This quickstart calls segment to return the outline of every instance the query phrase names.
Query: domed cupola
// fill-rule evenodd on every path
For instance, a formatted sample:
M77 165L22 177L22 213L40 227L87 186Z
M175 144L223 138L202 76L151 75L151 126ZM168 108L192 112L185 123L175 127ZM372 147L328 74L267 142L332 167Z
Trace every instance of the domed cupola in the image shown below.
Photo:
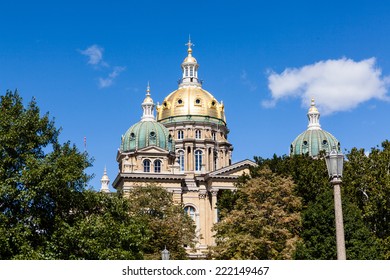
M333 135L326 131L322 129L319 122L320 114L315 104L314 99L311 99L311 107L309 108L307 116L308 116L309 122L307 130L300 134L292 143L290 147L290 155L308 154L310 156L315 158L319 155L320 151L324 151L328 154L334 146L339 151L341 150L340 143Z
M167 128L163 125L157 122L154 116L154 104L152 99L150 95L150 89L149 84L147 88L147 93L143 103L142 102L143 113L141 121L137 123L130 127L122 138L120 149L120 152L129 152L138 150L150 146L156 146L161 148L170 152L174 152L174 142Z
M182 71L182 77L180 81L179 79L179 89L180 87L189 86L197 86L201 87L202 82L198 79L198 72L199 64L198 64L196 59L192 56L192 48L193 44L189 38L189 42L186 44L188 47L188 51L187 49L188 54L181 65Z
M182 77L179 81L179 85L178 89L172 92L163 100L162 104L157 106L157 121L165 124L186 121L195 121L215 123L219 125L226 125L226 121L223 102L218 102L212 94L202 88L202 82L198 77L198 71L199 65L196 60L192 55L192 48L193 44L190 39L186 45L188 47L187 52L187 56L181 64L182 73Z

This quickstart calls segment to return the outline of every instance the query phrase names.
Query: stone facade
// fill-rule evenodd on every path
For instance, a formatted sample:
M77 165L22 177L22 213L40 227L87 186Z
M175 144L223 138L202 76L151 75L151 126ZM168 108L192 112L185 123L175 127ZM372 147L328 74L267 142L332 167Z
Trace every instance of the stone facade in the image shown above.
M117 159L119 166L119 172L113 183L114 188L126 196L134 186L152 183L159 185L173 194L173 200L184 205L184 209L192 218L196 225L197 238L195 251L188 251L191 258L203 258L207 252L208 247L214 245L213 226L218 221L217 202L218 192L223 189L234 190L237 179L244 173L249 174L249 167L256 165L253 161L245 160L232 164L232 155L233 147L227 139L229 131L226 122L223 103L216 100L213 95L202 88L202 83L198 78L198 65L196 60L192 55L191 42L188 42L188 54L182 64L183 75L178 89L167 96L161 104L157 106L157 118L153 117L154 105L148 86L147 96L142 104L144 112L140 122L132 126L122 139L121 148L118 152ZM131 145L132 141L139 141L136 143L149 143L139 146ZM150 137L155 137L152 143Z

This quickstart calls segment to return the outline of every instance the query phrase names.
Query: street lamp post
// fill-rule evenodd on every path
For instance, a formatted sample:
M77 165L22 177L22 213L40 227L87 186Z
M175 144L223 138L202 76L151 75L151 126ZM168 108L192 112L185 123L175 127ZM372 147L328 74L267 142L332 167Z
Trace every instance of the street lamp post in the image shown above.
M334 190L334 200L335 214L336 234L337 256L337 260L346 260L346 254L344 234L343 217L342 210L341 195L340 188L342 181L343 164L344 156L341 152L337 152L336 148L334 146L332 150L329 155L326 155L325 159L328 171L330 181L333 186Z
M161 250L161 254L162 260L169 260L170 258L170 254L168 250L166 248L165 246L165 248L162 252Z

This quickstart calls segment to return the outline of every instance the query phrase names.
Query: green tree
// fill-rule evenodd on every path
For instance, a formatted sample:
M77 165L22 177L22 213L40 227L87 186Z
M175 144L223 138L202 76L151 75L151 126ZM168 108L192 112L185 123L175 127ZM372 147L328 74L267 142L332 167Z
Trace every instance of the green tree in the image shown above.
M149 185L136 187L129 193L130 215L145 223L150 231L152 235L145 247L145 258L150 259L161 259L161 251L166 247L170 252L171 259L187 259L188 257L185 249L183 245L190 247L194 247L195 233L195 226L193 220L185 213L182 205L174 203L171 193L160 187L155 185Z
M65 149L56 142L59 131L54 127L54 123L50 121L48 115L42 117L34 99L30 102L27 108L23 106L21 97L16 93L7 91L6 95L1 97L0 105L0 219L2 242L0 249L0 257L4 259L20 256L34 257L34 252L41 247L47 235L51 233L55 214L55 202L52 197L53 193L42 188L42 184L35 184L40 179L35 177L38 172L43 175L44 171L40 163L46 164L46 159L44 149L50 145L57 151ZM88 162L83 160L87 167Z
M295 183L294 193L303 199L302 212L302 229L300 233L301 240L297 247L295 258L300 259L336 259L333 190L328 180L328 176L326 166L322 156L318 159L313 159L306 155L279 157L275 156L271 159L256 159L260 166L268 166L275 172L285 176L290 175L293 179ZM346 171L343 179L342 192L343 211L347 257L348 259L379 259L383 258L383 250L380 249L380 243L364 222L362 213L357 206L356 200L352 199L350 194L349 179L350 175ZM349 162L345 162L345 169L348 170ZM361 172L361 168L356 168L356 173ZM253 172L253 176L256 176L256 172Z
M122 259L143 259L145 247L151 239L152 233L145 222L129 215L130 209L130 205L128 200L116 194L109 195L102 193L98 193L91 191L84 191L83 205L79 209L78 217L71 223L64 220L60 220L54 233L46 249L46 258L59 259L107 259L111 260Z
M258 171L256 178L250 179L238 186L237 192L234 198L235 202L233 207L220 209L222 220L215 226L216 234L216 245L213 249L213 257L219 259L291 259L295 251L296 244L299 239L298 235L301 224L300 212L301 206L301 199L293 194L293 182L290 178L281 176L272 172L267 168L263 168ZM219 205L223 205L222 201Z
M385 259L390 259L390 227L389 223L390 217L390 142L386 140L381 144L381 148L377 147L373 148L367 155L364 149L358 149L354 148L347 156L348 160L345 165L345 174L344 178L345 186L345 192L358 207L361 210L364 221L368 226L371 232L380 240Z
M1 96L0 105L0 259L134 259L143 258L144 247L151 235L146 225L140 220L129 216L130 208L126 199L94 193L86 189L89 177L84 171L91 164L86 153L80 153L75 146L69 143L61 144L58 141L59 130L55 128L54 123L47 114L41 117L39 109L34 99L25 108L18 93L7 91L6 96Z

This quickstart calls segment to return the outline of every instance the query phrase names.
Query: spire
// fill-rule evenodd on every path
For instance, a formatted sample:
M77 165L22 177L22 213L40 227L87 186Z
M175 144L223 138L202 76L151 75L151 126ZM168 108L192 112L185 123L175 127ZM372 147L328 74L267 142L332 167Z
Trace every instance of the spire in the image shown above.
M192 57L192 48L190 47L195 46L191 41L190 35L189 34L189 39L188 43L184 44L187 46L188 46L188 50L187 50L189 58L190 57Z
M320 130L321 128L319 121L320 115L320 114L316 106L315 107L315 102L313 98L311 100L311 105L308 111L308 113L307 115L309 120L308 129L309 130Z
M191 42L191 38L189 37L188 43L184 44L188 47L187 52L188 54L181 65L182 71L182 77L179 81L179 87L188 86L196 86L201 87L202 82L198 79L198 70L199 66L196 60L192 55L192 46L194 46L195 45Z
M147 88L146 92L147 92L146 96L150 96L150 84L148 80Z
M110 181L108 176L107 175L107 171L105 166L104 171L104 173L101 179L101 187L100 192L108 193L110 192L109 187L109 183Z
M148 81L148 83L146 92L146 96L142 104L143 111L143 115L141 119L141 121L153 121L155 120L154 113L154 104L152 99L150 95L150 85Z

